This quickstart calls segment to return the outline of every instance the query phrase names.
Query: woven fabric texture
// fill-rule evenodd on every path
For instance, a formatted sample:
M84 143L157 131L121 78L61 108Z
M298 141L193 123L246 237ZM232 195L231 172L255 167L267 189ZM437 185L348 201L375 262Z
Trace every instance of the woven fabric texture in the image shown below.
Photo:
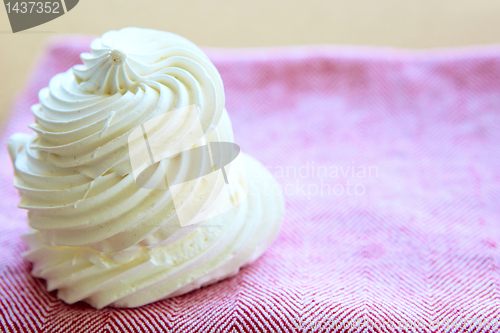
M236 144L259 160L275 175L286 198L286 214L280 234L275 242L263 256L234 277L179 297L132 309L94 309L82 303L67 305L45 290L45 282L30 276L31 265L20 256L25 247L19 237L27 229L26 212L16 208L18 196L12 185L13 171L5 146L9 135L16 132L30 132L27 126L33 121L29 106L38 102L37 95L53 75L79 62L79 53L88 51L89 39L67 38L53 41L39 59L25 88L14 101L11 117L3 126L0 144L0 181L0 331L11 332L340 332L482 332L499 330L500 318L500 48L415 52L364 48L310 47L246 50L206 50L223 77L226 94L226 106L232 119Z

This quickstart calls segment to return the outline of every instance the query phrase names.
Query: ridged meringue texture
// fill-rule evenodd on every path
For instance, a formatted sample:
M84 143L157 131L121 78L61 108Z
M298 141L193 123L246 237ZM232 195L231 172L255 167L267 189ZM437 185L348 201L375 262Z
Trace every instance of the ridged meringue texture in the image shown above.
M167 148L177 146L204 147L221 142L234 142L231 123L224 105L224 91L220 75L204 53L190 41L171 33L137 28L127 28L109 32L91 42L91 52L80 55L83 63L53 77L48 86L39 92L39 104L33 105L31 109L36 121L30 126L34 135L16 134L9 139L9 149L15 168L14 186L19 190L21 200L19 207L27 209L30 232L22 236L29 249L23 256L33 264L33 275L47 280L48 291L58 289L58 297L68 303L84 301L95 307L135 307L166 298L176 296L236 274L240 268L258 258L277 236L283 214L283 198L273 177L261 164L244 153L240 153L237 159L244 168L232 167L225 182L221 173L216 171L209 177L194 177L200 162L183 152L153 163L144 173L149 179L175 176L179 189L176 203L170 187L162 188L140 186L134 177L130 159L129 136L135 129L153 122L164 135L162 139ZM221 209L224 194L237 203L229 210ZM198 221L187 225L179 223L180 213ZM195 126L201 129L203 137L191 142ZM194 117L180 111L189 106L195 106ZM221 190L220 183L231 186L231 191ZM150 121L162 115L162 122Z

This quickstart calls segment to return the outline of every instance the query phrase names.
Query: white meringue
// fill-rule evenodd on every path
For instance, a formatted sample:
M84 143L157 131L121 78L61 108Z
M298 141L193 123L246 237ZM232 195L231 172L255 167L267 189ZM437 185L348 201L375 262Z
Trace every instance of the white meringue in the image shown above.
M84 63L53 77L48 87L39 92L39 103L31 108L37 122L29 126L35 131L33 135L15 134L10 138L9 148L15 168L14 184L21 196L20 207L28 210L30 233L22 236L29 249L24 255L33 265L33 275L47 280L48 291L58 289L58 297L68 303L84 301L95 307L136 307L158 300L182 294L237 273L239 268L259 257L277 236L283 214L283 198L273 177L262 165L242 152L236 158L244 168L232 167L227 180L233 192L222 191L224 180L220 171L188 181L188 172L197 171L200 164L187 154L181 153L154 163L148 170L149 183L157 177L175 175L178 191L174 196L173 187L153 188L138 185L133 173L128 138L135 129L146 124L156 124L168 147L186 146L197 147L219 142L233 142L233 134L229 117L224 107L224 90L219 73L203 52L190 41L171 33L139 28L126 28L119 31L111 31L91 42L91 53L80 55ZM228 210L222 208L224 195L239 204ZM187 116L180 111L191 105L196 106L197 116ZM202 138L193 141L192 133L197 124L201 125ZM179 223L180 215L189 217L191 223ZM159 123L154 119L169 112Z

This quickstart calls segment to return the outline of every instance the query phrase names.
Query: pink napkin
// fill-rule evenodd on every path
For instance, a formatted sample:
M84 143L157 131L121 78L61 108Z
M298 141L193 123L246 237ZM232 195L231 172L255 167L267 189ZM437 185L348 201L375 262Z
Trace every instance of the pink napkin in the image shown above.
M20 257L25 247L18 236L26 229L26 212L16 208L18 196L12 185L12 169L6 149L1 149L0 232L0 329L9 332L114 332L159 331L184 332L318 332L329 331L366 332L465 332L496 331L500 325L500 147L500 47L451 51L417 52L361 48L303 47L259 50L206 50L224 79L228 110L232 120L237 144L261 161L276 177L286 197L286 215L279 238L262 257L234 277L186 295L133 309L93 309L82 303L67 305L45 290L45 282L30 276L31 265ZM4 126L0 146L5 147L8 136L15 132L31 132L27 127L33 120L29 107L36 102L39 89L47 85L52 76L80 62L78 54L88 50L88 39L62 39L52 43L40 59L24 91L15 101L10 119Z

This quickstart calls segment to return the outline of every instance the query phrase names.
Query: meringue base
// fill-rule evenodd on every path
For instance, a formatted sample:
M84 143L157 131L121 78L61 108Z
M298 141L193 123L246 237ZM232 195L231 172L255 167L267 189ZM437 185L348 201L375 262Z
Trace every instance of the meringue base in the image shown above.
M89 247L54 246L44 243L39 231L33 230L22 236L29 249L23 256L34 264L32 274L37 277L46 279L48 291L58 290L57 297L70 304L83 300L98 309L108 306L124 308L136 307L160 300L184 294L201 287L209 285L238 273L239 269L257 259L269 246L277 236L284 211L284 201L278 184L266 168L250 156L243 154L247 175L248 196L234 209L196 225L185 226L193 229L188 235L163 246L147 247L136 245L117 252L100 252Z

